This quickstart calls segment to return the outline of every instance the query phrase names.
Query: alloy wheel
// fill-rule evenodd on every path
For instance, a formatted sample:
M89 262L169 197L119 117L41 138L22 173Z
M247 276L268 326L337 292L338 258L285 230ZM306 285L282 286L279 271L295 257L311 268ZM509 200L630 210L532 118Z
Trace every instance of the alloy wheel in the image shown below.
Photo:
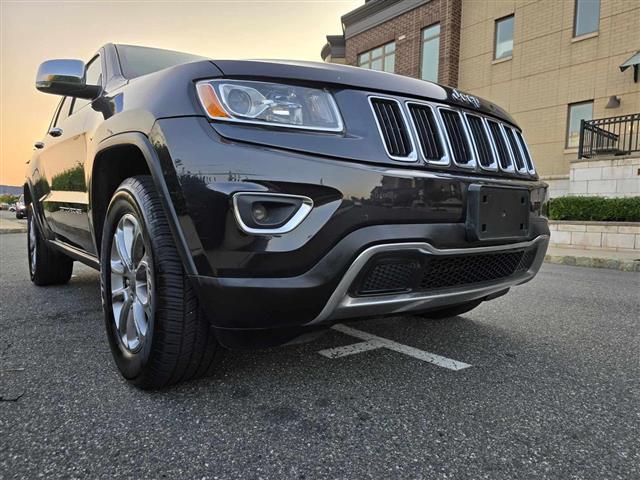
M147 337L152 316L153 281L152 262L145 240L143 231L136 217L131 214L125 214L120 219L115 230L110 253L111 305L115 327L115 331L121 346L130 353L135 353L142 348Z
M30 264L31 274L34 275L36 270L37 246L36 232L35 227L34 214L33 216L33 212L29 217L28 249L29 257Z

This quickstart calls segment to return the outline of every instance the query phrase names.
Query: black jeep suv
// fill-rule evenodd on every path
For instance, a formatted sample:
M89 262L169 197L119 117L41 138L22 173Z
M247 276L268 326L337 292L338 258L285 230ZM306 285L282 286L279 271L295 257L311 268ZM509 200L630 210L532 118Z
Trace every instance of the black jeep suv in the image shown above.
M29 162L23 198L28 206L28 246L30 275L36 286L67 283L75 260L99 269L107 334L117 366L127 379L141 388L155 388L209 373L222 346L235 348L277 345L350 318L407 313L433 318L461 314L531 279L541 267L550 232L541 211L547 186L539 181L527 145L512 118L498 106L458 90L410 78L356 68L311 62L212 60L183 53L135 46L107 44L86 65L80 60L52 60L41 64L36 81L37 90L62 96L48 131Z

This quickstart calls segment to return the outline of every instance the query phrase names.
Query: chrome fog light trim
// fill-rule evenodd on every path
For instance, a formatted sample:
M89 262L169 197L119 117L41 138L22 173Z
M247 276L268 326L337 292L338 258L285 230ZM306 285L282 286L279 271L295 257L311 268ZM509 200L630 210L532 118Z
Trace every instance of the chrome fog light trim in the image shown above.
M234 194L232 198L234 216L239 227L244 232L251 235L279 235L289 233L301 224L311 211L313 207L314 203L312 199L308 197L300 195L285 194L265 192L240 192ZM276 227L271 227L267 226L258 228L250 226L244 221L240 212L239 203L240 198L253 196L261 198L260 203L264 203L264 198L272 199L276 203L279 199L288 200L296 200L301 203L295 212L283 225Z

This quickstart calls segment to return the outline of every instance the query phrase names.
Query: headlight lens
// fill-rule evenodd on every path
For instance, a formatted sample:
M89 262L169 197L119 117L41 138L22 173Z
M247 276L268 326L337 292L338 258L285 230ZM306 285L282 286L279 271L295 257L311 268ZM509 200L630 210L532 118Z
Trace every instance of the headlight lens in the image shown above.
M325 90L282 84L251 81L221 80L199 82L196 86L199 99L209 117L213 119L274 126L327 131L343 131L343 125L339 111L331 94Z

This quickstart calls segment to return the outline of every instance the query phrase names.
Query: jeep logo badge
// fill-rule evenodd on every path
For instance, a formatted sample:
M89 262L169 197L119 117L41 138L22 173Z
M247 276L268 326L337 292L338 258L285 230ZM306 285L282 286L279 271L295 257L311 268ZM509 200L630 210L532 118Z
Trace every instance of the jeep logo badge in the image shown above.
M480 102L478 98L474 96L457 91L457 89L453 89L453 93L451 94L451 98L466 103L473 105L476 108L480 108Z

